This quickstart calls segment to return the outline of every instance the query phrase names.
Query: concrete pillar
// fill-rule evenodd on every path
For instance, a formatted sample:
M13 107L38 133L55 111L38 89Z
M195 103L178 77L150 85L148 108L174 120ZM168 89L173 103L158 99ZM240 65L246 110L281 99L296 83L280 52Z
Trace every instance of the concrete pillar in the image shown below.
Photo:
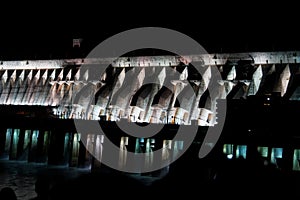
M76 104L78 103L76 102L75 102L77 95L82 89L82 88L87 84L82 82L82 81L75 80L74 83L73 85L72 83L72 92L71 101L73 105Z
M86 138L85 134L81 134L79 144L78 160L78 167L81 168L85 168L86 166L86 158L87 150L85 144L84 146L84 142L86 142L87 136Z
M49 83L50 79L49 81L48 74L48 69L46 69L41 77L41 82L42 88L40 92L41 93L38 99L35 100L35 104L38 105L49 105L47 101L46 103L46 99L49 93L51 86Z
M163 144L164 139L160 137L155 137L157 138L151 138L150 141L150 145L153 152L157 150L163 150ZM150 172L151 176L156 177L161 177L165 176L169 169L169 166L167 166L161 169L156 170L152 172ZM162 161L162 154L153 154L152 161L158 163L163 164Z
M171 162L172 156L173 158L172 151L172 140L163 140L162 154L162 158L161 159L163 164L167 165L168 166Z
M172 159L174 160L178 158L182 153L184 142L185 141L173 141L173 145L172 148L173 146Z
M93 113L93 111L92 113L94 106L95 105L89 105L87 109L87 113L86 114L87 118L85 119L89 120L93 120L93 116L94 118Z
M148 96L144 100L144 106L140 108L143 108L143 113L144 111L143 118L140 120L144 122L149 122L150 120L150 118L152 114L151 106L154 99L154 97L159 90L159 86L155 85L152 85L151 90Z
M9 77L8 70L6 70L2 76L3 90L0 96L0 104L5 104L10 90L10 82L8 78Z
M81 119L82 115L82 106L78 104L73 104L72 107L71 113L69 118L72 119Z
M32 94L28 100L30 105L36 105L36 103L42 93L43 86L43 82L41 76L40 71L39 69L35 75L33 81L34 79L33 84L32 82L34 88L32 90Z
M177 108L173 108L175 107L171 108L172 109L168 110L167 121L168 124L175 124L175 117Z
M92 120L100 120L100 117L99 116L101 111L101 107L98 105L94 105L92 111L91 116L92 114Z
M5 138L6 138L5 142L5 146L3 156L4 157L8 159L9 157L10 152L11 150L11 146L13 133L13 129L9 128L6 131Z
M73 102L82 106L82 110L84 114L83 120L88 118L88 113L90 112L89 108L92 103L94 96L98 89L97 86L91 83L89 83L84 87L82 88L80 92L77 93L78 97L78 102Z
M209 126L211 125L213 112L205 108L201 108L198 121L198 125L203 126Z
M295 171L300 171L300 149L295 149L293 153L293 163L292 167L293 165L292 169Z
M123 118L127 118L130 114L128 111L129 108L133 97L137 91L141 88L145 77L145 68L134 68L131 70L127 71L124 81L121 88L119 89L117 93L114 94L112 104L117 106L124 110L124 113L120 116Z
M198 118L200 114L201 108L196 108L194 112L193 111L193 116L191 116L191 120L198 120Z
M105 107L107 108L105 109L108 109L111 103L113 98L114 98L114 96L122 86L125 78L125 68L123 68L121 72L117 76L112 86L110 87L112 87L110 93L108 97L107 103ZM99 106L98 102L97 103Z
M26 161L28 161L28 157L30 148L31 134L31 130L24 130L23 143L22 148L21 152L22 150L22 155L20 155L20 159Z
M135 122L139 121L140 113L145 110L143 110L143 109L137 106L132 106L131 108L131 112L129 116L130 117L129 121L131 122Z
M173 85L173 94L171 102L171 105L169 106L174 107L176 99L178 96L183 90L188 83L187 81L181 80L172 80L171 82Z
M59 101L56 94L57 90L57 86L58 84L57 82L53 82L48 95L47 98L48 105L55 106L59 105Z
M143 108L145 113L144 116L143 120L144 122L148 122L150 121L151 113L152 115L151 110L152 103L154 99L154 98L157 93L161 88L164 82L166 76L166 72L165 68L160 68L162 69L156 68L157 72L156 70L157 79L153 81L157 82L157 84L153 84L151 88L151 90L148 97L145 100L145 106L141 108Z
M260 65L259 65L253 74L252 79L252 80L249 87L248 94L247 93L248 97L250 95L256 95L257 91L259 90L261 81L263 76L262 66Z
M103 148L104 138L105 140L104 135L96 135L95 147L94 152L95 152L94 155L95 158L93 164L93 168L96 169L101 167L101 164L103 152L104 149Z
M82 144L80 145L79 160L79 167L86 168L87 168L91 169L93 160L93 156L92 155L94 151L95 138L95 134L87 134L85 135L81 135L81 140ZM83 143L83 141L86 145L84 147Z
M64 138L62 139L64 139L63 148L63 154L62 152L63 157L62 164L67 165L69 165L71 154L72 144L71 146L72 138L72 134L68 132L64 134Z
M78 165L79 154L80 144L81 134L79 133L76 133L72 134L73 138L72 136L72 141L71 156L69 166L72 167L77 167Z
M20 105L22 102L23 97L25 93L27 86L27 75L25 79L25 70L23 70L19 76L18 80L19 84L18 92L16 97L14 101L14 105Z
M38 146L38 144L39 130L33 130L31 135L30 148L28 156L28 162L34 162L36 161Z
M18 146L20 134L20 129L13 129L12 137L11 146L10 154L9 159L12 160L16 160L17 158Z
M119 152L119 160L118 165L120 170L121 169L125 167L126 167L127 157L127 147L129 139L129 137L121 137L120 141Z
M48 160L48 152L49 144L50 132L48 131L42 130L38 130L39 132L37 140L38 140L37 142L35 156L35 160L33 161L40 163L46 163Z
M22 103L25 105L32 105L32 103L31 98L32 100L35 96L36 95L34 91L37 85L39 79L38 71L35 75L36 70L31 70L29 74L28 75L28 80L29 82L28 87L27 87L25 96L23 98Z
M150 119L150 123L162 123L161 116L163 107L158 104L159 105L156 105L151 107L152 111L152 115Z
M121 117L122 113L126 112L120 107L116 105L112 105L111 107L110 105L109 120L110 121L119 121Z
M176 109L174 119L174 123L177 124L189 124L188 119L188 115L189 117L188 111L180 107L179 107L177 108Z
M9 104L14 104L14 102L16 98L18 92L19 86L19 81L17 79L16 71L15 69L11 76L10 80L11 88L10 92L6 100L6 102L5 104L11 105Z
M135 148L134 152L137 154L141 153L145 153L145 139L143 138L136 138L135 143ZM144 167L144 163L145 161L141 159L143 157L136 156L133 165L134 163L134 166L136 170L137 171L143 168Z
M194 99L188 98L191 100L187 101L186 102L185 109L190 111L190 113L188 121L189 125L191 122L189 121L194 120L198 120L191 117L196 115L193 113L198 111L200 100L202 96L205 92L207 89L211 79L211 66L209 66L205 71L200 82L198 81L194 81L194 83L197 86L195 90L196 96L196 98ZM188 110L188 105L190 105L190 107Z
M153 150L155 142L155 139L153 138L148 138L146 139L145 150L145 168L146 170L151 168L153 164L154 158Z
M229 81L224 81L226 96L227 98L228 95L236 85L236 83Z
M227 94L225 88L225 83L222 79L220 82L219 80L220 88L220 98L222 99L226 99Z
M231 81L235 80L236 76L236 71L235 66L232 66L232 67L227 76L226 79L227 80Z
M291 75L290 69L288 63L280 75L279 79L276 84L274 88L274 89L273 93L274 92L280 93L281 97L283 97L287 90L288 85Z

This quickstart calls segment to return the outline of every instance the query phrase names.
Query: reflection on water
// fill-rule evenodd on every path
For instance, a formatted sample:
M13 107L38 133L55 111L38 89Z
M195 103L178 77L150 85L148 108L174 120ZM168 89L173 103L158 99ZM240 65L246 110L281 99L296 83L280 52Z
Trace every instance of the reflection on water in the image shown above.
M50 180L52 184L65 180L77 178L79 176L90 172L90 170L88 169L73 168L65 166L50 166L45 164L31 163L16 161L0 160L0 189L7 186L12 188L16 192L18 199L29 199L36 196L35 192L34 187L35 182L38 176L42 175L46 175Z

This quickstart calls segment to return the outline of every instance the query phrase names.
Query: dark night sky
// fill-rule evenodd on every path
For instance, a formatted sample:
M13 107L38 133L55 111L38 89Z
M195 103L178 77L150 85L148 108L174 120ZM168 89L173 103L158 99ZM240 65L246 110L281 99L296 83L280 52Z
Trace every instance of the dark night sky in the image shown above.
M296 6L288 4L284 5L277 5L275 9L268 7L259 7L256 5L250 5L245 3L238 8L229 6L209 7L210 12L207 12L205 7L194 6L190 4L184 5L175 5L175 7L166 8L155 5L146 10L145 6L140 9L131 8L131 10L123 8L115 9L115 7L96 7L96 5L90 5L83 7L74 5L71 7L47 6L43 8L33 8L30 10L14 11L19 15L10 18L7 14L1 14L0 49L0 58L4 60L17 59L36 59L62 58L72 51L72 38L83 37L82 47L84 52L89 52L92 48L105 39L120 32L133 28L148 26L155 26L169 28L179 31L191 37L200 43L209 53L220 52L275 51L289 51L300 50L300 34Z

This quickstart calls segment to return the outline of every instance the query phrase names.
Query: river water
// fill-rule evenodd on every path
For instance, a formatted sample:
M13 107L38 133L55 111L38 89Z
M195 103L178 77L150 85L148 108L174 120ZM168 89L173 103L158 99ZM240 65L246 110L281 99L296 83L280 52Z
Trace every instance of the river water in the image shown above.
M62 183L72 183L79 179L83 177L88 177L92 174L90 168L82 168L63 166L50 166L46 164L32 163L18 161L4 160L0 160L0 190L5 187L9 187L13 189L17 196L18 200L29 200L36 196L35 187L35 183L38 177L46 177L50 182L50 187L54 185L58 185ZM151 185L153 181L160 179L166 175L167 171L162 170L159 176L154 177L147 175L135 174L125 175L136 180L144 185ZM103 172L110 174L112 170L107 169ZM98 180L101 181L101 179ZM85 185L85 183L82 184Z
M11 187L15 192L19 200L24 200L32 198L36 196L35 189L35 183L38 176L45 176L49 177L52 183L58 182L63 180L74 179L82 175L90 173L90 169L72 168L65 166L50 166L45 164L31 163L16 161L0 160L0 190L4 187Z

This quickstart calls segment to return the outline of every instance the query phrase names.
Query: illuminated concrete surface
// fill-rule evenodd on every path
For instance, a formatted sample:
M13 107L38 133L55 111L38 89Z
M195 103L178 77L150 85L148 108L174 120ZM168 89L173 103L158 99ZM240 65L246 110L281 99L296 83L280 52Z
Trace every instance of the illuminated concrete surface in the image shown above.
M92 59L94 58L80 59L50 60L6 61L1 62L0 70L2 83L0 89L0 104L7 105L29 105L56 106L53 110L54 114L61 118L74 118L98 120L102 117L112 122L126 117L129 121L161 123L191 124L191 120L199 120L198 125L212 125L216 123L215 99L208 99L205 107L199 108L199 102L209 83L211 75L210 68L217 67L224 79L219 81L220 93L215 96L219 99L231 98L236 99L258 94L279 93L282 97L296 99L297 90L293 91L295 86L291 87L293 79L298 73L297 67L300 60L300 52L269 52L255 53L251 53L193 55L181 57L177 56L153 56ZM185 84L191 84L194 88L197 98L186 101L178 108L175 104L176 97L184 94ZM91 65L95 67L99 65L107 65L107 69L101 77L88 78L93 76L89 70L80 71L86 65ZM170 66L173 70L183 68L180 77L176 77L169 83L164 83L166 70ZM142 87L144 80L150 76L156 76L158 85ZM194 62L200 62L203 68L203 76L192 71L191 67ZM210 120L200 117L200 109L207 109L211 111ZM75 99L76 95L83 91L89 96L81 95L79 99ZM126 87L130 87L130 92L126 94L121 93ZM94 97L98 98L97 102L90 102L89 98ZM153 102L156 94L161 94L157 102ZM163 84L170 85L171 91L163 87Z

